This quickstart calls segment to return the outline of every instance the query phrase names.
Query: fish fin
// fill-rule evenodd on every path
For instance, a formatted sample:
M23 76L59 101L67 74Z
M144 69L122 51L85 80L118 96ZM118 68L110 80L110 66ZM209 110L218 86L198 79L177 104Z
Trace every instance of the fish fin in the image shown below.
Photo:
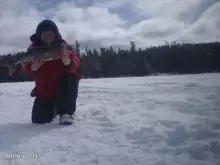
M12 76L15 72L16 71L18 66L16 65L11 65L9 68L9 76Z

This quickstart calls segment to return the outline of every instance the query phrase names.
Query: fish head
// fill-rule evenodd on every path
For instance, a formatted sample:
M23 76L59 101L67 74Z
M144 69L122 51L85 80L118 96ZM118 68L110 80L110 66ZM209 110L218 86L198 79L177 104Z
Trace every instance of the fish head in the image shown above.
M62 46L64 47L62 49L65 51L74 51L75 49L74 45L71 45L67 44Z

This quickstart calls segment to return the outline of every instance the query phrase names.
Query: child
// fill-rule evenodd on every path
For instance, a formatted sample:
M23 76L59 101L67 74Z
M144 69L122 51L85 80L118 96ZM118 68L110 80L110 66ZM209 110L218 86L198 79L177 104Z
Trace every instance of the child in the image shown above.
M60 59L55 59L51 61L44 61L38 58L34 58L33 61L34 62L23 64L23 71L35 79L35 88L32 90L31 95L32 97L36 97L33 104L32 113L32 123L37 123L41 124L51 122L59 113L60 117L60 124L73 124L73 115L76 110L76 103L78 91L78 85L79 81L82 77L80 70L80 61L78 57L75 52L65 52L60 55ZM37 25L36 33L31 36L30 39L32 43L28 49L29 50L35 46L43 46L55 44L67 44L62 38L57 26L53 21L49 20L45 20Z

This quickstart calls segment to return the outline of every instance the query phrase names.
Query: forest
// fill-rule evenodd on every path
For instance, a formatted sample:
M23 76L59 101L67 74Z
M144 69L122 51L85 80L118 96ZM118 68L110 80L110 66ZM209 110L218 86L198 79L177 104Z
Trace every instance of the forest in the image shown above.
M100 49L90 49L86 48L85 52L80 52L80 44L77 40L75 43L76 51L81 61L82 66L83 78L100 78L142 76L148 76L162 74L190 74L207 73L220 72L220 42L198 43L180 43L174 42L168 43L166 41L164 45L156 46L151 46L144 48L138 48L133 40L127 43L130 44L128 49L120 49L116 50L111 46L108 48L100 47ZM14 82L33 81L33 79L25 74L22 70L21 65L13 76L9 76L7 67L0 66L0 82Z

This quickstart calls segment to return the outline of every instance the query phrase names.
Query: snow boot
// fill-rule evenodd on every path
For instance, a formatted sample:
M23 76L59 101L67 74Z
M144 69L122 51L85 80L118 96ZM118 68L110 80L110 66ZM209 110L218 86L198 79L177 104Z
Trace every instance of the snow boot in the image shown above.
M73 124L73 116L72 115L65 114L61 116L60 117L60 124L63 125L69 125Z

